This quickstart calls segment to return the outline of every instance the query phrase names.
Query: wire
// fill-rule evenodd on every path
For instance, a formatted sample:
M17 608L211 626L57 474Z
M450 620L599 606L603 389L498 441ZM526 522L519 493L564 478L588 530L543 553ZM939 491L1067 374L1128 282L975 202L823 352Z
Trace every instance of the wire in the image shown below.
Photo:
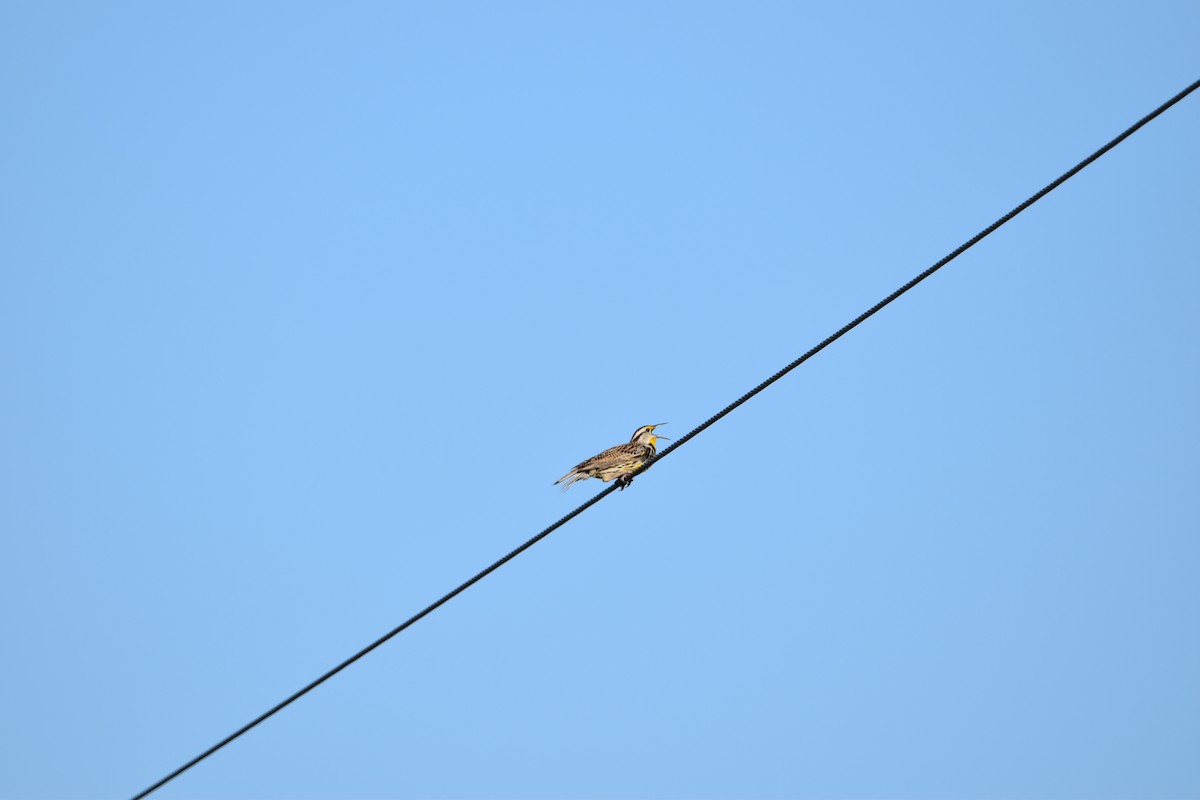
M1138 121L1059 177L937 262L776 373L680 438L655 458L631 474L639 475L757 394L812 357L1012 219L1106 153L1148 123L1200 87L1200 79L1186 88ZM614 483L537 534L352 656L134 796L131 800L140 800L250 730L368 654L546 537L560 527L615 491L618 487Z
M615 483L596 495L501 558L402 623L392 630L307 685L212 746L141 792L134 796L131 800L140 800L242 735L366 655L382 645L413 624L523 552L564 524L617 489Z
M1086 158L933 265L896 290L820 343L676 441L653 460L634 472L633 477L641 473L778 380L911 289L1022 212L1106 153L1155 118L1184 98L1200 86L1200 79L1189 86L1138 121Z

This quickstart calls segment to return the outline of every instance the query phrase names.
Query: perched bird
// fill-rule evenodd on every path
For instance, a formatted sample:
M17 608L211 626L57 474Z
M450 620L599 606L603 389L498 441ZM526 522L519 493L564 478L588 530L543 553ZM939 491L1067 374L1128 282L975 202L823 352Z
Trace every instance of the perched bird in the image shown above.
M606 482L616 479L621 491L632 482L631 474L649 460L656 456L656 440L670 438L654 434L654 429L667 423L643 426L634 433L629 443L612 447L580 463L554 484L563 483L563 492L576 481L594 477Z

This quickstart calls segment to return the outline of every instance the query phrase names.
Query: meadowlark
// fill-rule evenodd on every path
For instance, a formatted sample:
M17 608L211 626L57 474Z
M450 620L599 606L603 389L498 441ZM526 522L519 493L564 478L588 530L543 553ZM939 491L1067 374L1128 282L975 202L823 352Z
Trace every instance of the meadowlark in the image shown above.
M563 492L576 481L594 477L606 482L616 479L621 491L632 482L632 473L649 460L656 456L656 440L670 438L653 433L656 428L667 423L662 424L642 426L633 435L629 443L612 447L580 463L554 484L563 483Z

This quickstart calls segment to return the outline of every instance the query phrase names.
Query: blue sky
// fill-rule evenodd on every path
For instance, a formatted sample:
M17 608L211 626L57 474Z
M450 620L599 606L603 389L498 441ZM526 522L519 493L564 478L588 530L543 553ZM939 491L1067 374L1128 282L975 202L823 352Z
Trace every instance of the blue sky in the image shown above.
M952 249L1200 75L1196 3L816 4L782 3L42 3L0 6L0 531L1 798L124 798L151 783L392 627L601 488L591 481L562 494L550 484L575 463L651 422L684 433ZM159 792L162 798L1171 798L1200 795L1200 529L1196 523L1200 329L1200 98L1190 98L877 317L484 582Z

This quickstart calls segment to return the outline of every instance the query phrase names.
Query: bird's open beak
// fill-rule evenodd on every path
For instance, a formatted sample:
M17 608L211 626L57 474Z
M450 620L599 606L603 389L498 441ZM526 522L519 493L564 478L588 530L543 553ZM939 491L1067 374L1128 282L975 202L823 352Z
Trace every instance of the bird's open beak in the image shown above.
M670 438L654 432L654 436L659 439L670 440ZM661 423L650 427L652 431L658 427L659 427L668 423Z

